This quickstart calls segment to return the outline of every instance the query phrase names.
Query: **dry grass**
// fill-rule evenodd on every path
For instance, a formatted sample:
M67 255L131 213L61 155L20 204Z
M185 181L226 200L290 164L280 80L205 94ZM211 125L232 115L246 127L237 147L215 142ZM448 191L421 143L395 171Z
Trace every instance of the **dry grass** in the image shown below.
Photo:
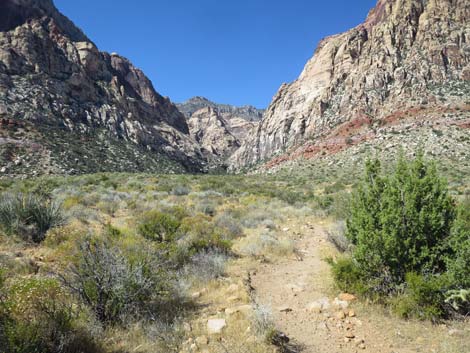
M248 272L256 270L265 259L271 262L302 255L296 244L313 224L327 228L332 227L336 221L332 219L314 217L324 213L309 200L298 200L295 206L268 194L289 182L245 177L225 177L197 176L101 175L59 179L59 186L53 187L52 195L64 201L69 223L50 231L41 246L32 246L13 237L0 237L0 266L11 265L11 271L17 276L45 275L65 269L74 256L77 242L90 233L99 238L109 224L121 234L114 242L126 252L143 241L136 232L137 219L143 212L151 210L170 212L176 207L183 209L189 217L204 219L223 230L224 239L233 241L232 249L239 257L230 258L223 271L217 270L217 276L180 278L182 289L194 297L195 309L183 315L175 315L175 323L153 322L139 322L104 330L100 335L108 353L157 353L188 352L192 344L200 345L203 353L275 353L275 348L267 343L253 326L254 311L249 293L244 283ZM419 340L423 342L412 346L424 352L465 353L470 344L469 323L450 323L445 327L418 322L405 322L392 316L375 306L363 305L357 308L376 323L378 330L388 331L394 327L403 327L396 339L397 347ZM207 320L214 317L226 319L227 325L221 336L209 336L207 332ZM322 246L320 255L324 258L337 256L334 246ZM311 185L299 184L299 192L314 189ZM331 281L325 279L320 285L330 288ZM208 337L208 345L202 340L195 341L201 337ZM451 329L458 330L456 335L448 336ZM238 312L230 313L232 309L242 307ZM13 187L27 188L19 183ZM298 187L292 183L288 188Z

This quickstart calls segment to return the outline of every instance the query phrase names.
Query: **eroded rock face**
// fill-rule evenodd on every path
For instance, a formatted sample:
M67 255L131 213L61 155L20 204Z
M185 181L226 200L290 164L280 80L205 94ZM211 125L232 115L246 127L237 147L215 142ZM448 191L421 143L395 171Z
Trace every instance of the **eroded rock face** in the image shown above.
M255 164L305 144L314 144L344 124L361 125L379 126L396 113L410 112L414 116L436 109L458 110L468 117L470 86L470 1L463 0L379 0L378 4L369 14L365 22L347 32L326 38L319 44L312 59L308 62L299 78L294 83L282 85L254 134L250 136L229 161L233 169Z
M187 170L198 171L203 168L204 158L198 145L190 136L186 119L169 99L158 94L149 79L126 59L118 55L101 52L72 22L58 12L51 0L1 0L0 5L0 109L5 117L33 122L33 124L85 134L97 128L103 128L125 143L132 143L146 150L162 153L184 165Z
M208 108L203 108L194 113L188 121L190 130L193 137L202 147L206 151L215 158L224 159L240 147L239 141L232 133L228 123L215 108L207 107Z
M191 136L201 145L203 151L212 164L219 165L224 165L226 159L232 155L246 138L257 126L262 118L264 111L251 106L236 107L230 105L214 103L203 97L194 97L187 101L177 105L178 109L186 116Z

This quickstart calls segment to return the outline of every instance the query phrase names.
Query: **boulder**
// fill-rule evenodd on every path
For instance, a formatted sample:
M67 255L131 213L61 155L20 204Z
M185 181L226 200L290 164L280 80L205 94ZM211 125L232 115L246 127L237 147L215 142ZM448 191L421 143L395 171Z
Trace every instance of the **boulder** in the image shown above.
M223 329L227 326L226 320L224 319L209 319L207 322L207 330L210 335L218 334L222 333Z

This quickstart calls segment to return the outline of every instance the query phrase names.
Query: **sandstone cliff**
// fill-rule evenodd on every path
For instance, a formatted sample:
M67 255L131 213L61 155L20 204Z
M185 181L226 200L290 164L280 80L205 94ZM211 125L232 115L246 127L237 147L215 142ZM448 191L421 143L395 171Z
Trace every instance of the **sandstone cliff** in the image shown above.
M231 128L229 124L220 114L215 108L207 107L208 108L203 108L195 112L188 121L191 135L212 158L216 164L222 163L227 157L240 147L240 142L231 131Z
M466 0L380 0L377 5L369 14L365 22L347 32L329 37L320 42L312 59L308 62L299 78L293 83L283 85L275 96L256 132L249 137L231 159L232 168L236 169L272 159L270 166L295 158L311 158L331 154L368 140L382 143L378 135L382 131L391 128L405 131L404 126L410 124L407 129L422 127L433 128L436 124L455 125L468 130L470 99L470 2Z
M189 129L185 118L170 100L159 95L148 78L126 59L118 55L102 52L69 20L57 11L51 0L1 0L0 5L0 116L7 121L12 121L23 126L22 136L16 136L17 132L8 130L8 123L1 130L0 146L13 145L13 156L3 156L8 170L10 163L22 158L21 154L37 154L37 158L47 158L52 167L50 172L85 171L90 172L102 170L101 166L108 165L104 170L146 170L145 164L153 164L157 167L162 158L170 163L182 166L185 170L198 171L203 168L204 158L199 147L189 135ZM87 146L98 146L102 149L110 148L109 138L119 149L103 154L104 161L96 160L93 167L86 168L72 161L67 141L83 139L94 140ZM128 151L134 157L122 159L122 148ZM143 157L139 167L139 159L144 155L151 159L151 163ZM107 164L107 159L114 159L115 163ZM83 150L84 154L93 152Z
M253 129L257 126L263 115L263 110L250 106L237 107L225 104L218 104L210 101L203 97L194 97L187 101L177 105L178 109L186 116L188 123L191 136L200 144L208 159L214 164L225 164L225 160L237 150Z

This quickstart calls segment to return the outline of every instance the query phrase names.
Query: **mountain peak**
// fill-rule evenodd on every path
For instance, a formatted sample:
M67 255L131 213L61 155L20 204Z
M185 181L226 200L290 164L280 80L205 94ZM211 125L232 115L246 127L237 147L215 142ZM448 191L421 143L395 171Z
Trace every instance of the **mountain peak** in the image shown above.
M177 106L182 113L188 118L201 109L209 107L214 109L221 113L226 113L233 116L236 116L248 121L260 121L265 110L256 108L250 105L239 106L235 106L227 104L222 104L216 103L204 97L200 96L195 96L186 101L182 103L177 104Z
M46 18L54 20L59 29L73 41L90 41L83 32L72 23L68 18L61 14L55 6L52 0L2 0L0 3L0 32L4 32L9 31L26 23L32 20Z
M162 160L172 161L170 168L202 171L204 161L199 146L191 139L186 119L171 102L156 92L151 81L127 59L115 54L102 52L66 17L60 13L51 0L0 0L0 111L5 118L34 130L28 137L28 145L21 141L21 145L34 146L27 150L28 156L39 159L46 155L51 169L61 173L88 172L118 168L133 170L141 168L145 170L167 170ZM80 141L78 148L85 153L90 153L94 159L80 161L73 156L73 151L66 146L68 140ZM100 151L104 144L113 143L119 147L119 152L112 156L104 156ZM149 161L143 166L135 155L149 155ZM15 141L12 131L0 129L0 133ZM82 144L87 138L90 142L88 151L82 150ZM130 153L135 157L131 159L121 157ZM10 174L15 167L8 165L7 169ZM23 172L30 173L30 169L24 168ZM129 162L123 164L123 159Z
M230 161L235 168L253 165L261 161L273 159L279 165L280 161L299 157L318 158L350 149L351 145L363 143L381 145L383 134L413 126L414 131L421 131L421 136L430 136L428 127L434 124L451 125L468 117L468 102L463 98L468 90L470 79L470 58L468 47L470 8L468 0L379 0L376 5L369 13L364 23L346 32L328 37L321 41L317 49L297 80L280 88L257 130L237 151ZM423 139L422 143L428 151L435 153L436 148L431 138ZM396 137L397 145L403 144L404 138Z

